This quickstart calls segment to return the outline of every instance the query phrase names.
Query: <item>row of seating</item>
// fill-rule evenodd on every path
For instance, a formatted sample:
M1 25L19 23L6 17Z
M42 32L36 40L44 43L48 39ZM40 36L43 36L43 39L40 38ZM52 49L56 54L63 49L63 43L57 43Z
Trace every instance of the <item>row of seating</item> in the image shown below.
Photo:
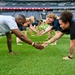
M20 2L12 2L8 1L10 2L0 2L0 6L74 6L75 4L75 2L67 2L69 1L65 2L56 2L44 1L38 2L40 1L36 1L28 2L30 1Z
M16 16L19 14L22 14L26 16L26 18L27 18L31 16L35 16L37 20L39 20L41 11L0 11L0 15L10 15L15 17ZM53 13L58 14L56 15L60 16L60 13L63 11L58 12L60 11L53 11ZM75 18L75 11L72 12L74 16ZM49 14L51 11L48 11Z

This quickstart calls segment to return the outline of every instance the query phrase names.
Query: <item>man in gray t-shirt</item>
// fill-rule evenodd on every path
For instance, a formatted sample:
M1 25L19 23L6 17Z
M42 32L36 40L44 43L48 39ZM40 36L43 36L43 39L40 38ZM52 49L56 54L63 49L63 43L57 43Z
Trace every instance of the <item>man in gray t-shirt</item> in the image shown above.
M26 20L24 15L19 14L16 18L15 18L11 16L6 16L0 15L0 37L2 35L6 35L7 39L7 43L9 52L10 54L14 54L16 53L12 52L12 48L11 43L12 39L11 38L11 33L15 34L18 38L19 37L22 41L27 43L33 46L38 49L42 49L45 48L38 43L35 43L31 41L31 40L21 33L21 32L18 28L17 23L18 25L22 25L25 23L25 19Z
M40 15L40 20L45 21L46 20L47 10L46 12L44 7L43 10Z

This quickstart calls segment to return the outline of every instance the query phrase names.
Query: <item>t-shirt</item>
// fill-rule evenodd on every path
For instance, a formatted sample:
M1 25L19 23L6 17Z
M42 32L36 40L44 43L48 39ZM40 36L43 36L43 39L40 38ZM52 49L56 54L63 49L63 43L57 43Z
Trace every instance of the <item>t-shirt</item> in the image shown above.
M73 40L75 39L75 18L73 18L70 24L70 29L62 30L60 31L66 34L70 34L70 39Z
M11 31L11 30L19 28L18 27L16 21L15 23L15 18L11 16L8 16L0 15L0 35L5 35L6 33Z
M50 26L46 24L47 25L41 24L40 28L43 30L44 30Z
M59 22L59 20L55 18L53 23L49 24L54 27L52 28L56 31L57 31L61 30Z
M42 19L46 20L44 19L46 19L47 12L43 12L41 13Z

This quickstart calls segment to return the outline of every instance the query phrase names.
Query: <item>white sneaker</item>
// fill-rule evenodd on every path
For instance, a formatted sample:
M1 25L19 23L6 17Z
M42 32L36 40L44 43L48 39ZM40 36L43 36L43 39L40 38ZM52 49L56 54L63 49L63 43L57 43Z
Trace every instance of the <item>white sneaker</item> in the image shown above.
M17 43L17 45L23 45L21 43Z
M73 58L70 58L67 56L62 58L65 60L71 60Z
M51 45L56 45L58 43L55 42L53 43L49 44Z

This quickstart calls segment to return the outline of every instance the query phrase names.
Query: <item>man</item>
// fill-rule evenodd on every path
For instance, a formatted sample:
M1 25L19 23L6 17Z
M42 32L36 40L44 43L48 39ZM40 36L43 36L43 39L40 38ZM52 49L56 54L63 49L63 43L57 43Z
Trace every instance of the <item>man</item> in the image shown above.
M41 36L46 33L49 32L51 33L53 29L55 30L55 34L59 33L59 32L61 29L59 24L59 20L55 14L51 13L49 13L46 17L46 22L49 26L41 33L37 35L40 36ZM57 41L54 43L55 46Z
M2 35L6 35L7 39L7 43L9 52L11 54L16 54L12 51L12 47L11 42L12 44L11 32L21 39L22 41L27 43L38 49L43 49L44 47L37 43L32 42L31 40L21 33L21 32L18 28L17 23L19 25L23 25L24 24L26 19L24 18L26 17L20 14L15 18L14 18L11 16L6 16L0 15L0 32Z
M65 34L70 34L70 52L69 56L65 57L62 58L66 60L72 59L74 51L75 45L75 18L73 18L73 14L71 12L65 11L63 13L62 11L59 21L60 27L62 28L60 32L54 36L49 40L42 45L44 46L45 48L48 44L53 42L61 37Z
M43 8L43 10L40 15L40 20L41 20L45 21L46 19L47 11L46 13L45 8Z
M47 12L44 7L43 10L40 15L40 20L42 20L45 26L46 23L45 23Z

